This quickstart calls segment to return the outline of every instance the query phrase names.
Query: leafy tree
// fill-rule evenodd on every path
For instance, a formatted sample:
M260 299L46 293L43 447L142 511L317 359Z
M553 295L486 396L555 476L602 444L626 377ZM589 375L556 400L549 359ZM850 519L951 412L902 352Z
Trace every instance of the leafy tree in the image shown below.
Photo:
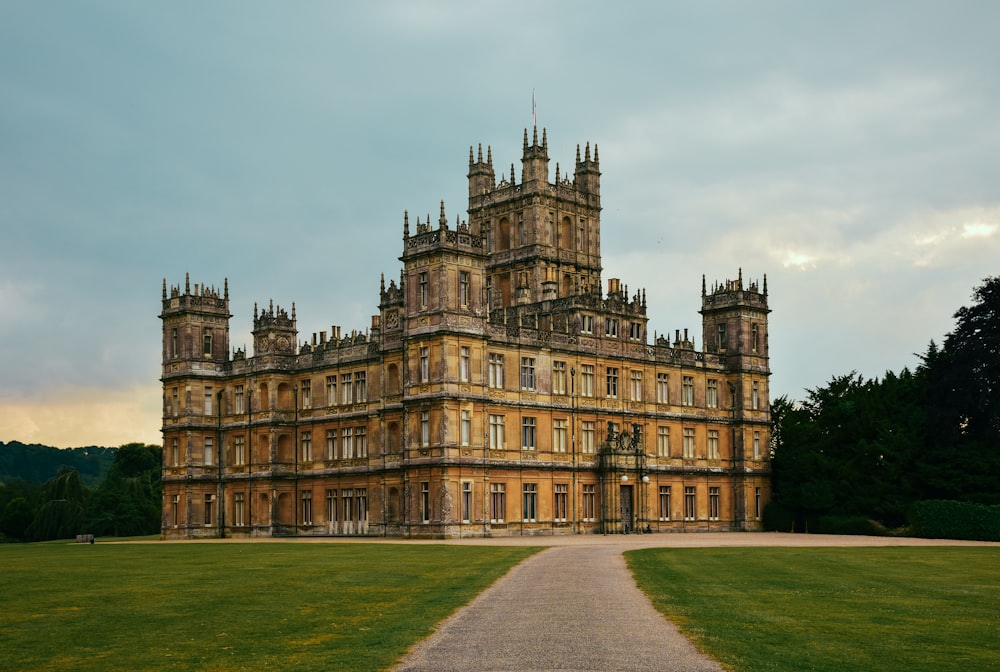
M110 536L127 536L153 534L160 530L162 490L160 480L162 449L156 446L134 443L120 446L107 476L94 493L90 503L89 530L96 534Z
M25 538L27 529L34 517L33 507L25 497L17 497L7 502L0 514L0 533L8 538L20 540Z
M83 525L86 508L87 490L76 471L71 469L65 469L44 485L41 504L32 522L26 530L26 536L32 540L46 540L70 538L83 532Z

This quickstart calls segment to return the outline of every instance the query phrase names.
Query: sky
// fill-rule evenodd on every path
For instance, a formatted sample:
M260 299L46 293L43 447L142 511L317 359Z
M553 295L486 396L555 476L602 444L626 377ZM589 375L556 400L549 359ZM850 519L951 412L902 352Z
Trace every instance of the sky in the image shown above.
M795 398L853 370L870 379L917 366L931 339L940 343L982 279L1000 274L1000 40L1000 2L725 2L452 2L68 1L0 3L0 439L67 447L160 441L161 283L230 284L232 348L249 345L254 302L296 306L301 340L323 329L364 330L378 307L380 274L399 278L403 213L437 216L442 199L449 221L466 218L469 147L490 145L498 175L520 167L523 132L534 123L547 130L551 172L571 173L577 145L598 145L601 163L603 276L647 292L650 335L687 328L700 340L700 283L737 277L769 281L771 395Z

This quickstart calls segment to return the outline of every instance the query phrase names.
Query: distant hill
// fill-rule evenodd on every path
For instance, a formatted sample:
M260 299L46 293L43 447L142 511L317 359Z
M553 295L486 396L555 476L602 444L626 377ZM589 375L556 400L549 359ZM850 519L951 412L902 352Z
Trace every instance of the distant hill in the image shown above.
M64 449L36 444L26 444L16 441L5 443L0 440L0 484L16 480L42 484L56 476L62 467L75 469L84 483L89 487L94 487L103 479L113 462L117 448L92 446Z

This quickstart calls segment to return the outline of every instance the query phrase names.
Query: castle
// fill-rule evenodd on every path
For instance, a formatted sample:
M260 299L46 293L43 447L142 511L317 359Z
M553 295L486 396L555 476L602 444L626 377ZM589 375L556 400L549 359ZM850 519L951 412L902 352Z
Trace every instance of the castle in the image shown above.
M367 332L321 331L300 342L295 308L254 307L253 352L229 351L229 280L220 289L186 282L162 290L164 437L162 536L166 538L332 535L443 537L757 529L770 492L769 461L770 428L767 285L737 279L702 287L700 348L686 332L649 337L645 290L631 295L618 278L601 285L600 174L597 146L577 150L574 173L550 177L547 135L524 132L520 183L513 168L497 181L491 149L470 151L468 220L449 225L442 202L438 222L404 219L399 282L382 279L378 310Z

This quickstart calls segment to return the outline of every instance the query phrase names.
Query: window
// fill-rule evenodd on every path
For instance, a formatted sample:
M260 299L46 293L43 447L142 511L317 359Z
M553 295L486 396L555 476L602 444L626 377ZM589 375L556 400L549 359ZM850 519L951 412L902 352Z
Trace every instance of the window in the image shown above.
M172 390L172 416L177 417L179 413L179 405L178 388L174 387Z
M669 403L669 377L667 373L657 373L656 389L657 399L657 403Z
M342 428L341 433L341 457L345 459L349 459L354 457L353 428L348 427L346 428Z
M555 484L554 489L554 520L557 522L565 522L567 519L568 503L568 484Z
M505 522L505 483L490 483L490 501L491 505L490 514L490 523L501 523Z
M758 352L760 348L759 347L759 333L757 324L751 324L751 347L753 352Z
M341 375L341 382L342 404L347 405L352 404L353 394L353 377L351 373L346 373Z
M468 382L470 378L470 348L466 346L460 347L459 368L459 373L460 381L464 382Z
M211 415L213 412L213 402L212 398L213 396L211 387L204 387L204 415Z
M520 385L522 390L535 390L535 359L528 357L521 357L521 364Z
M630 373L630 401L642 401L642 371L636 370L632 370Z
M755 491L755 502L754 519L761 519L761 488L756 486Z
M239 385L235 387L234 396L234 407L233 412L236 414L241 414L245 412L244 403L244 385Z
M472 495L472 483L468 481L462 481L462 491L461 510L462 522L467 523L471 521Z
M428 276L427 272L421 272L418 277L419 291L418 304L421 309L426 309L428 302Z
M606 367L606 396L609 398L618 398L618 369L615 367Z
M657 429L657 455L663 457L669 457L669 428L664 426L659 426Z
M361 458L366 458L368 455L368 448L366 428L365 426L360 426L355 429L355 456Z
M753 431L753 460L760 460L760 431Z
M683 431L683 457L686 459L694 459L695 455L695 430L692 428L685 428Z
M179 499L179 495L173 495L172 500L171 507L172 527L177 528L179 524L178 517Z
M203 351L204 355L209 356L212 354L212 329L207 327L203 329Z
M470 273L465 271L459 271L459 303L460 307L468 307L470 303Z
M584 521L593 522L596 518L596 485L592 484L583 484L583 507L582 516Z
M313 521L312 508L312 493L309 491L303 491L301 494L301 501L302 525L312 525Z
M658 498L659 512L658 519L662 521L670 521L670 504L671 486L659 486Z
M178 332L177 328L172 328L171 333L171 356L175 358L178 356Z
M245 437L241 435L234 436L234 463L237 465L244 465L246 462Z
M334 375L326 377L326 396L327 406L334 406L337 402L337 377Z
M328 523L334 523L338 521L337 490L333 489L328 489L326 492L326 517Z
M352 503L354 495L353 489L343 489L341 492L341 500L342 520L346 523L351 523L354 519ZM345 531L349 531L346 528Z
M357 488L355 491L355 507L357 515L357 521L362 522L367 521L367 488Z
M211 437L205 437L204 440L204 446L203 450L204 462L205 465L212 465L213 461L213 455L214 451L213 440Z
M568 422L567 419L553 419L553 437L552 452L566 453L567 449Z
M492 450L501 450L505 448L504 429L504 420L505 416L501 415L489 415L489 448Z
M709 519L715 521L719 520L720 516L720 487L709 487Z
M534 417L526 417L522 419L522 441L521 450L536 450L535 433L536 425Z
M301 457L302 461L307 462L312 461L312 441L311 432L307 431L302 433L301 440Z
M421 519L423 523L429 523L430 519L430 499L429 482L421 482Z
M566 362L562 361L554 361L552 371L552 394L566 395Z
M504 356L501 354L491 353L488 357L489 369L488 367L489 377L488 384L490 388L502 389L504 386Z
M420 382L425 383L429 381L429 347L420 347L419 352Z
M171 450L172 456L172 466L179 466L179 441L175 437L172 441L172 446Z
M461 410L460 437L461 445L466 446L470 445L471 431L471 411L467 410Z
M354 401L356 403L363 403L367 401L366 371L355 372Z
M720 351L727 350L727 340L726 323L721 323L717 325L717 346Z
M336 430L326 430L326 460L333 460L337 458L337 434Z
M709 408L718 408L718 381L714 379L709 379L706 384L706 406Z
M311 380L304 380L300 382L300 403L302 409L311 409Z
M581 364L581 388L580 392L582 397L594 397L594 390L595 368L593 364Z
M211 525L213 520L213 510L214 496L210 494L204 494L204 525Z
M687 521L692 521L696 520L696 489L692 486L685 486L685 506L684 519Z
M429 411L425 410L420 412L420 445L426 447L430 445L430 440Z
M245 526L245 498L244 493L235 493L234 498L234 525L238 527Z
M605 335L608 337L618 337L618 320L614 318L606 318L605 325Z
M707 448L708 454L708 459L717 460L719 459L719 430L708 430Z
M526 245L526 228L524 222L524 216L523 212L518 213L518 242L520 246Z
M595 451L596 442L595 421L582 421L581 444L581 452L586 453L594 453Z
M753 410L758 410L760 407L760 401L759 384L756 380L752 384L752 394L751 405Z
M523 505L522 516L524 522L535 522L537 518L537 484L533 483L525 483L523 487Z
M629 338L633 340L642 340L642 322L629 322Z
M584 334L593 334L594 326L594 317L591 315L582 314L581 317L581 325L580 332Z
M694 379L690 376L684 376L682 380L682 405L687 406L692 406L694 403Z

